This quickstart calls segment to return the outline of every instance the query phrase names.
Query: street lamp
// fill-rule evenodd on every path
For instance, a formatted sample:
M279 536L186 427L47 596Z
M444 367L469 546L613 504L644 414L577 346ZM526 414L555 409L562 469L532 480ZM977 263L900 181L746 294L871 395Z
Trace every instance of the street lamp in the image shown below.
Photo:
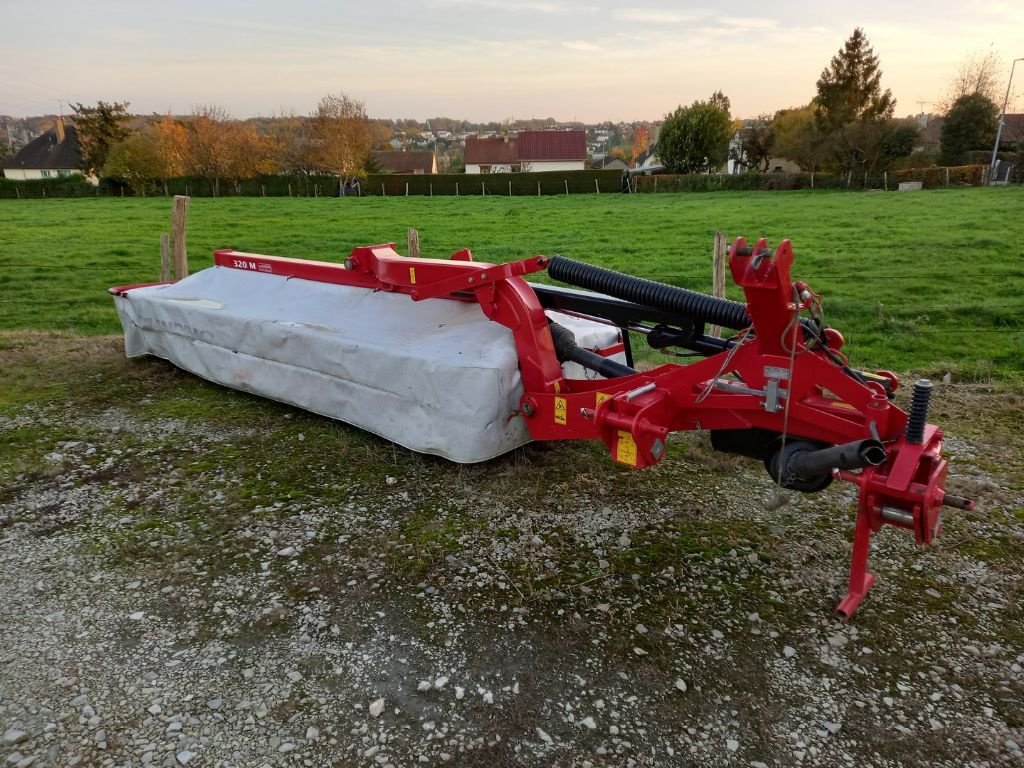
M1024 57L1012 60L1011 72L998 127L989 170L989 184L994 183L995 179L997 156L1000 141L1001 133L1005 119L1005 116L1012 83L1014 69L1017 62L1024 61Z

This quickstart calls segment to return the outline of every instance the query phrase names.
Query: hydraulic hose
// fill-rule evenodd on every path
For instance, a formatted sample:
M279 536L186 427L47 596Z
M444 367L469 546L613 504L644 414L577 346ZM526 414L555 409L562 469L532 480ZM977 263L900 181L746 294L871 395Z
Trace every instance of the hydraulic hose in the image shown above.
M553 279L575 286L672 313L703 323L708 323L739 331L750 326L751 321L744 304L641 278L634 277L561 256L554 256L549 260L548 273Z
M614 378L634 374L636 370L613 360L602 356L592 351L579 347L572 331L553 321L549 320L549 328L551 333L557 359L561 362L572 361L607 378Z

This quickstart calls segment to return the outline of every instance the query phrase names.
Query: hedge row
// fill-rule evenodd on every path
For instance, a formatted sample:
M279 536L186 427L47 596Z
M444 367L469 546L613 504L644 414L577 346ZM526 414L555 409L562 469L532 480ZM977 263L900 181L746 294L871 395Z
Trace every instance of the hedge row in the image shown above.
M867 175L854 173L844 175L816 173L748 173L732 175L722 174L703 174L638 176L633 179L635 192L699 192L821 189L893 189L902 181L922 181L926 187L981 185L985 166L964 166L951 168L930 168L910 169L884 174Z
M982 185L986 169L985 165L967 165L963 166L922 168L909 169L895 172L889 179L895 178L896 182L918 181L923 182L924 187L932 188L950 186L977 186Z
M981 185L986 165L970 165L947 168L914 168L874 176L797 173L793 174L772 173L666 175L632 177L633 192L686 192L823 189L869 189L894 188L901 181L922 181L925 187ZM371 174L361 185L361 194L379 196L480 195L517 196L616 193L624 189L622 172L614 170L468 175L462 174L405 175ZM111 179L102 179L98 188L77 175L48 179L22 181L0 178L0 198L82 197L87 196L131 196L135 194L128 186ZM330 175L296 176L269 175L237 182L226 180L220 182L220 196L335 196L339 190L338 178ZM212 182L198 177L179 177L152 186L146 194L185 194L198 197L213 196ZM1017 163L1010 181L1024 183L1024 160Z
M623 191L622 171L614 170L555 171L469 175L465 174L370 174L360 188L363 195L392 196L456 196L479 196L483 195L512 196L560 195L571 194L616 193Z
M17 180L0 177L0 198L16 198L73 197L95 196L101 193L95 185L89 183L82 175L70 175L70 176L31 180Z

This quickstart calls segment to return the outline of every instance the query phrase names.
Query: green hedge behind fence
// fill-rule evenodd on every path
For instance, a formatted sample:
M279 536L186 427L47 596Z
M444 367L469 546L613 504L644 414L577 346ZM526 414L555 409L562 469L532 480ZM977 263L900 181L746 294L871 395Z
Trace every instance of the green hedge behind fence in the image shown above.
M17 180L0 177L0 198L16 198L73 197L96 196L103 193L94 185L85 180L80 174L70 176L33 180Z
M483 195L514 196L616 193L622 192L622 172L615 170L589 170L585 171L555 171L489 174L370 174L362 185L362 195L404 196L409 195L478 196Z
M372 173L361 185L361 194L373 196L479 195L518 196L617 193L623 189L622 171L602 170L468 175L463 174L401 175ZM970 165L950 168L919 168L894 171L885 176L814 174L748 173L735 175L715 174L636 176L632 180L636 192L694 192L762 190L839 189L893 189L902 181L922 181L926 188L981 184L986 165ZM102 179L98 187L75 175L66 177L23 181L0 178L0 198L82 197L87 196L137 196L127 185L111 179ZM338 178L330 175L291 176L269 175L240 181L220 180L220 196L335 196L339 186ZM167 180L166 195L185 194L197 197L213 196L212 182L198 177L181 177ZM1010 182L1024 183L1024 161L1019 161ZM159 183L146 190L149 195L165 195L165 185Z
M824 189L893 189L902 181L922 181L926 187L981 185L985 166L973 165L948 168L918 168L873 175L853 174L843 175L816 173L748 173L732 175L720 174L706 174L638 176L634 179L636 192L695 192Z

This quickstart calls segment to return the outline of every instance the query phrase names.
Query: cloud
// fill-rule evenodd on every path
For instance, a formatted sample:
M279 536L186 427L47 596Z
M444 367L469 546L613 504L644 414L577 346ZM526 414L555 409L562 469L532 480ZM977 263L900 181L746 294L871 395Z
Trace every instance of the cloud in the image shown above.
M574 13L586 10L594 10L589 6L582 5L572 2L559 2L555 0L524 0L514 3L510 3L503 0L421 0L422 4L435 8L450 8L454 7L477 8L518 13L529 11L551 14L565 14Z
M620 21L659 24L682 24L705 18L710 15L710 11L699 10L687 11L674 11L661 9L639 8L618 10L613 12L613 18Z
M719 17L717 20L719 24L729 27L748 29L772 30L778 28L779 24L777 20L754 17Z
M601 50L600 46L588 41L563 41L562 46L569 50L583 52L595 52Z

